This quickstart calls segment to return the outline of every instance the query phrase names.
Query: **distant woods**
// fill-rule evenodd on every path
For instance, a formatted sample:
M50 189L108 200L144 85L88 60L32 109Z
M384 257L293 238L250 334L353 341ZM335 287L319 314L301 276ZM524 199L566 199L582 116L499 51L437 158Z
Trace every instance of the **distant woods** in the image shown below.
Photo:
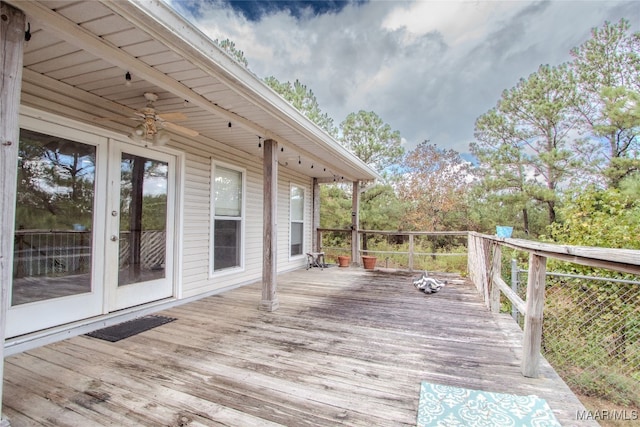
M360 111L349 114L338 126L320 107L312 91L299 81L282 83L271 75L264 82L321 128L381 174L385 178L362 193L361 228L389 230L471 230L493 233L496 225L513 225L515 237L552 239L560 243L589 244L589 235L599 233L613 221L618 226L615 235L636 236L610 242L598 240L599 245L640 249L640 33L631 33L629 21L623 19L614 24L607 22L601 27L592 29L591 38L571 51L572 61L557 66L543 65L513 88L505 89L495 106L475 121L475 141L469 143L474 162L464 161L456 151L438 147L437 142L422 141L413 150L405 151L399 131L394 130L373 111ZM348 227L350 223L350 186L336 185L322 188L321 226L328 228ZM248 61L229 39L216 43L246 68Z

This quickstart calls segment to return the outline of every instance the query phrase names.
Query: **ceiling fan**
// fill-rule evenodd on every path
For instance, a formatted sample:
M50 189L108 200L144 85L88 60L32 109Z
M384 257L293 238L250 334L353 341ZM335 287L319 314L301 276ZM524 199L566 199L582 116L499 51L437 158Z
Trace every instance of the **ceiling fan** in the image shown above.
M165 145L170 139L170 135L165 129L181 133L188 136L194 137L200 134L196 131L173 123L173 121L187 120L187 116L180 112L164 113L158 113L154 107L153 103L159 98L155 93L147 92L143 95L148 102L145 107L135 112L135 117L130 118L142 122L134 128L129 136L132 139L136 141L149 141L158 146Z

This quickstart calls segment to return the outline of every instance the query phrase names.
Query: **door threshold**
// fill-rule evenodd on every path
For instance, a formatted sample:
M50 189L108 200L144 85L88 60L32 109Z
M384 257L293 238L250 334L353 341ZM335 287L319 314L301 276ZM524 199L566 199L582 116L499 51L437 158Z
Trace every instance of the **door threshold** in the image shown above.
M103 315L81 320L71 323L11 338L5 339L4 356L6 357L66 339L81 335L100 329L171 308L211 296L223 293L239 287L254 283L255 279L226 286L197 295L181 299L172 297L138 306Z
M4 353L5 357L26 351L66 339L81 335L100 329L111 326L140 317L155 313L159 311L173 307L184 302L173 297L103 315L94 317L47 329L15 337L5 339Z

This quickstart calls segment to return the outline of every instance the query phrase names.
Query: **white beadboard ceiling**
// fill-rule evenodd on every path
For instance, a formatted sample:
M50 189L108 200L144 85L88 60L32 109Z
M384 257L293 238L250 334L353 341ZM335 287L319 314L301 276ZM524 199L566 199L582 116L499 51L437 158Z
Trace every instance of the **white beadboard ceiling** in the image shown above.
M144 92L153 92L159 96L154 108L160 113L181 112L188 118L174 123L199 132L198 140L204 143L217 141L261 158L263 152L258 146L259 139L275 139L284 150L278 153L280 164L323 181L331 181L335 178L346 181L375 179L380 177L356 157L312 123L269 88L256 76L230 58L194 27L159 0L136 1L4 0L25 12L31 31L31 39L25 45L22 102L26 105L48 110L113 130L127 132L137 124L131 119L133 112L145 106ZM131 85L125 85L125 75L128 71L132 75ZM176 134L174 141L180 141L183 136Z

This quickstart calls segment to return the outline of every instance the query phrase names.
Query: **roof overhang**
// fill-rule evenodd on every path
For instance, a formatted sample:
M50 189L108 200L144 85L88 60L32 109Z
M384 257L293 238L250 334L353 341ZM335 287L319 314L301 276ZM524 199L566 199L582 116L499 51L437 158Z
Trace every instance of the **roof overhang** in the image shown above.
M30 25L32 37L25 47L22 102L26 105L60 114L113 130L128 133L135 124L129 118L145 105L144 92L150 92L158 94L157 111L183 113L188 119L177 124L197 131L199 135L187 141L185 136L176 133L171 139L176 143L220 144L262 158L259 140L274 139L284 150L278 154L280 164L297 172L320 180L369 181L381 178L378 174L292 106L250 71L232 59L205 35L161 1L89 1L5 0L24 12ZM125 85L125 75L128 71L132 77L129 87Z

